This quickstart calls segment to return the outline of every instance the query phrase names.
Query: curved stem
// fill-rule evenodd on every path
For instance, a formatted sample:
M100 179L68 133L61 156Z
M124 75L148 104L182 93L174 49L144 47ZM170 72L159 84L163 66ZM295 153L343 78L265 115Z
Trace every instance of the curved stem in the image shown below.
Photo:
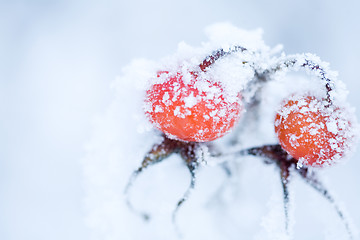
M316 74L320 79L324 81L327 95L326 98L328 105L332 105L332 99L331 92L334 87L334 81L337 79L332 79L329 75L330 70L326 67L324 63L317 59L312 55L308 54L296 55L291 55L284 58L280 58L280 60L272 67L264 71L264 74L272 74L276 72L286 70L292 68L295 70L298 70L295 68L304 68Z
M178 211L187 200L189 197L192 191L195 187L196 181L196 172L199 167L200 163L200 162L204 160L204 153L202 147L203 146L198 143L189 143L185 145L180 149L180 154L184 161L185 161L191 177L189 186L185 192L182 197L178 202L173 212L172 217L172 221L175 228L175 231L179 234L177 235L181 236L181 232L177 225L176 219Z
M196 182L196 178L195 169L189 168L190 173L191 175L191 179L190 184L188 188L185 192L182 197L178 202L172 214L172 221L175 228L175 230L179 236L181 236L181 232L177 224L176 219L178 211L183 204L189 197L192 191L195 187Z
M138 176L145 168L141 167L138 168L138 169L134 171L129 180L125 188L124 192L125 196L125 200L128 207L132 212L140 216L146 221L147 221L150 219L150 215L149 214L138 210L134 207L129 198L129 190L132 188L133 184Z
M138 176L147 168L152 165L160 162L165 159L176 150L177 144L171 140L167 138L164 138L163 142L159 144L154 145L151 150L151 151L147 153L139 168L133 172L126 186L124 191L126 204L130 210L136 214L141 216L144 220L148 220L150 219L150 215L148 214L135 209L129 198L129 192L131 189Z
M219 59L232 53L238 52L242 52L247 51L247 49L243 47L239 46L232 46L234 47L230 47L228 50L220 49L219 49L215 51L210 55L205 58L205 59L199 66L201 70L202 71L206 72L208 67L209 67Z
M285 230L287 235L289 236L289 208L290 206L289 205L290 199L288 186L289 182L290 172L289 167L287 164L283 163L281 164L280 165L280 176L282 185L283 193L284 208L285 220Z
M343 223L346 229L349 239L353 239L353 232L351 228L350 224L347 220L343 212L340 207L336 202L334 198L325 187L318 178L315 172L311 172L306 168L300 168L302 169L297 169L297 171L307 183L323 196L328 202L332 204L339 217Z

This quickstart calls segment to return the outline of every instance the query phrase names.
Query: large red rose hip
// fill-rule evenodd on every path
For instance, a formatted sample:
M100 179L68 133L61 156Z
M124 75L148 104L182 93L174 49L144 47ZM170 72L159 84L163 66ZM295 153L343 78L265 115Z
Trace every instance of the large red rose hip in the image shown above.
M215 82L199 77L195 72L187 72L184 74L180 72L174 73L164 71L158 73L157 78L147 91L145 102L146 103L145 112L154 126L163 132L170 138L186 141L197 142L202 142L211 141L221 137L230 131L238 120L243 109L241 102L241 98L239 94L230 94L225 92L225 88L219 82Z

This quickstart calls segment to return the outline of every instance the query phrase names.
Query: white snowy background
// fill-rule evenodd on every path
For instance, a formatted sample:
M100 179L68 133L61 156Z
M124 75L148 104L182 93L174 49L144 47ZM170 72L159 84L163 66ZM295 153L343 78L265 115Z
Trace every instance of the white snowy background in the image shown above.
M142 58L156 60L174 53L180 41L196 46L207 40L203 30L208 25L225 21L247 30L263 28L265 43L271 47L282 43L287 54L309 52L319 55L321 59L331 63L332 70L337 70L350 91L348 99L353 106L360 108L358 67L360 63L360 30L359 1L314 1L310 0L300 1L206 1L202 0L164 1L90 1L0 0L0 188L0 240L31 239L174 239L170 218L172 207L189 183L188 174L178 158L174 158L142 175L132 192L134 204L152 212L155 218L148 225L125 209L122 196L123 187L132 170L141 162L141 152L130 153L132 149L145 151L152 139L139 143L136 129L126 127L130 122L128 112L132 107L132 98L124 98L124 110L112 109L121 99L111 86L122 71L133 59ZM224 176L221 170L213 168L202 171L199 176L199 185L193 196L179 213L179 224L187 239L279 239L277 227L283 225L265 221L282 220L275 213L282 213L280 191L277 195L277 175L273 167L264 166L257 160L241 164L240 198L228 206L208 203L217 187L208 184L221 184L210 176ZM293 183L294 199L295 239L341 239L345 232L331 206L315 192L299 180ZM322 171L326 181L350 215L356 228L360 226L360 174L360 150L348 162ZM121 154L134 157L126 163ZM145 193L136 194L136 189L148 189ZM127 128L123 135L118 133Z

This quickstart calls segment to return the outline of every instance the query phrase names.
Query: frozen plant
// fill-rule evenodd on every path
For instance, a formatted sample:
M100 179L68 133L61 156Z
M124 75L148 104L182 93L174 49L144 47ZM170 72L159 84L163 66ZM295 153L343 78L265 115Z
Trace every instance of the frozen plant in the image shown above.
M199 167L209 165L219 165L231 176L232 170L228 162L248 156L254 156L263 160L264 164L273 164L279 169L284 205L284 226L287 236L291 235L289 211L290 204L289 184L292 175L298 175L310 186L320 193L323 197L333 205L347 232L350 240L354 237L349 223L337 203L317 175L317 170L334 164L344 159L352 150L356 138L357 124L352 110L345 101L346 92L343 83L338 80L336 74L329 69L328 65L312 54L299 54L291 55L279 54L277 49L270 49L260 40L249 46L230 38L224 40L214 39L200 48L188 50L186 45L181 53L170 58L164 63L159 65L152 78L148 79L144 93L144 113L158 134L162 136L162 141L154 144L145 156L140 166L132 175L125 190L129 208L142 215L144 219L149 219L149 215L136 210L130 202L128 194L135 179L147 168L166 159L172 154L179 154L190 172L191 179L189 188L177 203L173 215L173 221L176 225L176 213L188 198L196 183L196 174ZM277 143L258 145L252 145L254 136L247 129L261 122L264 90L271 82L286 81L288 71L299 71L303 68L311 80L305 84L299 81L291 83L298 86L295 91L289 91L278 108L273 113L274 117L273 128L267 129L276 136ZM274 97L280 93L273 91Z

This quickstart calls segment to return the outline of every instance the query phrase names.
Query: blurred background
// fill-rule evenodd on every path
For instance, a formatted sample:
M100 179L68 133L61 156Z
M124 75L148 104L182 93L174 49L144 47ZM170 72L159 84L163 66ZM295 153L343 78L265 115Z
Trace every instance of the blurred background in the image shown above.
M319 55L321 59L331 63L332 70L337 70L350 91L348 100L354 107L360 108L358 67L360 63L360 14L360 2L355 0L309 0L297 1L275 0L271 1L261 0L246 1L232 0L217 1L193 0L172 1L160 0L148 1L142 0L124 1L108 0L104 1L0 0L0 206L0 239L8 240L29 239L89 239L90 232L84 223L84 180L80 161L85 155L84 145L91 136L93 117L103 113L113 98L110 85L120 73L122 67L135 58L157 59L174 53L180 40L196 47L206 40L203 30L206 26L218 22L230 22L240 28L248 29L263 28L265 44L272 46L282 43L287 54L309 52ZM360 168L360 149L348 163L328 170L327 174L335 191L346 206L356 225L360 225L360 178L358 172Z

